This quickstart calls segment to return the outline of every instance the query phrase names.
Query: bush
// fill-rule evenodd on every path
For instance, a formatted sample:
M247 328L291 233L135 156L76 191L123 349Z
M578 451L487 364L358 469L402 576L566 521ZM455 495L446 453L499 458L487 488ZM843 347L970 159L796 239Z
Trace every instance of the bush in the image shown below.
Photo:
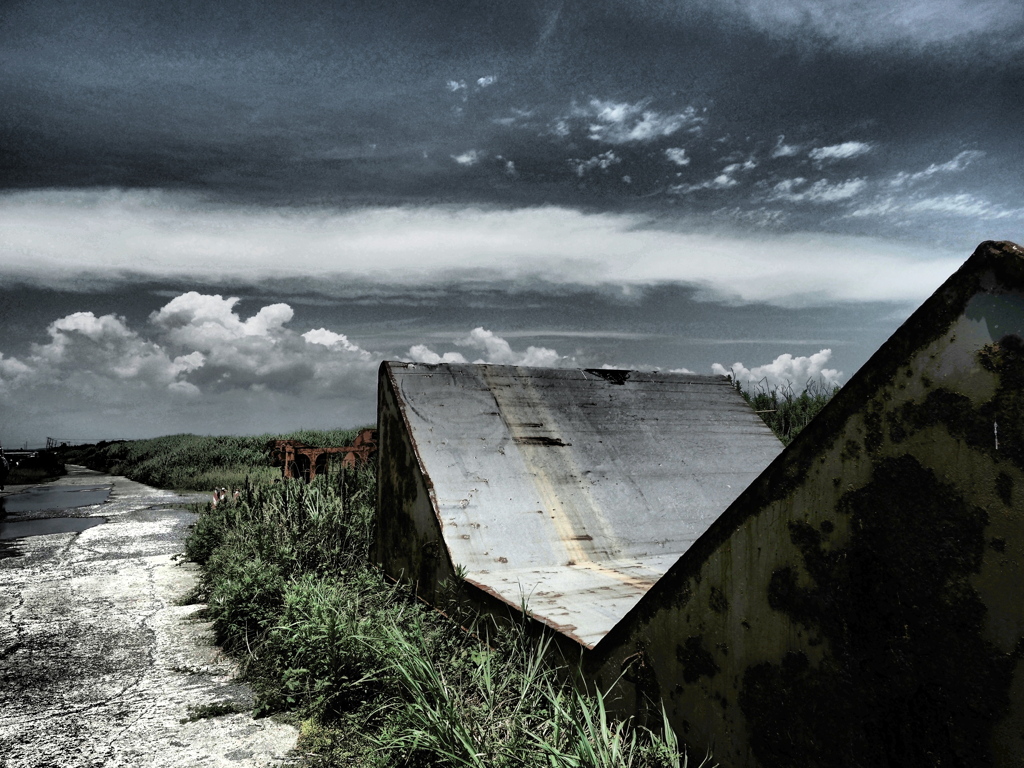
M33 456L27 456L18 460L16 465L12 460L10 470L5 482L10 485L39 483L55 479L67 473L64 464L57 453L47 450L38 452Z

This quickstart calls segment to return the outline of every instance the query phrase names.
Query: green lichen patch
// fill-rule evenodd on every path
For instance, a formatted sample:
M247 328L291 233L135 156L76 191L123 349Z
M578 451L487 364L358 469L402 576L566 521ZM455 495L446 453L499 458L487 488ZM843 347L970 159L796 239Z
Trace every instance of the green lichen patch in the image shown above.
M776 570L767 589L769 604L827 641L825 658L815 667L800 653L790 653L778 664L762 663L746 669L739 701L750 735L752 748L763 768L852 768L856 766L954 766L980 768L991 764L990 737L993 724L1007 713L1015 655L1002 653L982 635L986 609L969 578L981 569L988 516L910 455L878 461L869 484L842 497L837 511L849 517L851 535L847 546L826 548L821 532L804 521L790 524L790 536L801 555L802 563Z
M1006 458L1024 471L1024 340L1009 334L995 344L986 345L978 353L978 362L984 368L997 376L998 385L993 398L978 406L966 395L943 388L933 389L923 402L907 402L889 419L890 437L894 442L900 443L915 431L934 425L944 425L953 436L964 441L971 447L995 458Z

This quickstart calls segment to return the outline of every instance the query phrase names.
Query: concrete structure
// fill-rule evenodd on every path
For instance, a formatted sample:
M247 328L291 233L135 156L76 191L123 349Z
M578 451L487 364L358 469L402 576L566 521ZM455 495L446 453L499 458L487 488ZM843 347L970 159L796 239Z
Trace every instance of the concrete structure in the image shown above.
M387 363L381 365L379 391L380 487L377 555L389 574L417 581L419 594L434 600L440 584L460 573L481 606L494 599L517 609L525 603L532 615L587 650L593 648L781 450L780 443L725 377L572 369L542 369L478 365Z
M733 501L717 494L698 512L689 512L690 488L715 485L701 446L686 441L715 431L693 424L671 440L641 419L648 410L624 411L613 442L571 464L556 452L561 444L580 444L589 403L602 403L606 419L616 419L614 382L592 382L592 394L558 410L532 381L516 382L510 369L480 369L477 389L455 383L471 379L472 367L383 366L380 387L381 470L379 555L389 571L418 579L426 595L460 563L477 589L496 592L507 573L502 600L512 604L516 578L533 611L539 597L560 601L536 617L580 642L584 676L604 689L616 682L618 709L659 723L662 701L679 736L700 750L708 746L724 768L1024 766L1024 677L1018 668L1024 652L1024 250L1012 244L988 242L938 290L848 382L818 417ZM578 529L547 518L548 507L585 507L594 487L587 474L613 466L630 492L596 506L623 515L597 535L586 529L587 572L612 577L593 589L549 590L548 577L570 588L569 576L585 569L563 562L556 576L548 564L568 555ZM673 499L668 515L636 525L631 499L650 499L647 479L630 486L628 472L651 473L659 462L665 475L644 514ZM721 443L769 457L764 434L740 421L739 404ZM644 583L628 598L606 600L632 573L621 563L636 562ZM662 576L652 558L659 541L679 553ZM503 497L491 492L494 477L523 479ZM685 409L652 392L650 405L676 415ZM506 392L521 397L530 416L503 405ZM551 413L579 420L551 430ZM498 569L487 560L509 551L515 557ZM599 622L589 601L611 605ZM546 482L550 472L573 479L555 486ZM533 445L550 448L545 456L530 456ZM482 473L476 454L492 458ZM679 527L659 538L659 525ZM472 388L473 409L461 398ZM495 496L505 504L488 512ZM493 456L502 447L506 465Z
M340 455L342 467L355 467L368 460L376 453L376 429L363 429L356 435L352 446L334 447L312 447L294 439L280 439L270 441L267 446L271 460L271 466L281 467L283 478L300 478L309 483L318 475L326 472L330 457Z
M825 409L705 533L586 659L589 676L607 685L627 669L621 690L629 708L642 712L648 701L663 700L680 735L695 745L710 746L723 766L766 768L868 766L1024 766L1024 678L1018 664L1024 652L1024 251L1011 243L983 243L969 261L940 288L849 381Z

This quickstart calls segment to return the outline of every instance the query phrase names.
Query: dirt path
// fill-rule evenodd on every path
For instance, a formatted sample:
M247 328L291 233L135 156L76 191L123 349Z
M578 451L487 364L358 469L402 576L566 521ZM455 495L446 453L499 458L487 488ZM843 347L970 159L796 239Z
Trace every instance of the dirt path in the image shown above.
M34 536L0 544L0 768L104 766L255 766L287 764L298 731L270 718L255 720L245 712L190 720L199 708L222 703L244 708L251 705L251 692L233 679L235 666L212 645L209 625L194 618L201 606L175 605L195 585L195 568L176 559L194 515L174 506L186 500L173 493L79 468L73 469L55 485L86 487L113 485L107 503L65 511L9 512L5 522L60 516L104 516L108 521L81 532ZM3 494L10 506L30 497L9 495L15 486Z

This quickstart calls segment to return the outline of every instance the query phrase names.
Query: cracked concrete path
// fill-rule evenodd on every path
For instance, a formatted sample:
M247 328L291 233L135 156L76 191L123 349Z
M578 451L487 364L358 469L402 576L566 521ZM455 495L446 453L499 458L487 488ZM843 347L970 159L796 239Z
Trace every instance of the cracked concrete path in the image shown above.
M10 513L4 522L52 517L102 516L108 521L78 533L41 535L0 543L0 768L107 766L261 766L293 763L297 729L269 718L254 720L247 711L188 721L198 708L218 703L251 709L252 693L235 679L236 666L213 645L210 625L195 617L203 606L176 604L196 583L196 568L179 559L187 529L196 516L181 507L189 498L83 468L69 467L69 475L48 486L112 487L107 503L73 509ZM11 495L28 487L9 486L3 496L13 502Z

